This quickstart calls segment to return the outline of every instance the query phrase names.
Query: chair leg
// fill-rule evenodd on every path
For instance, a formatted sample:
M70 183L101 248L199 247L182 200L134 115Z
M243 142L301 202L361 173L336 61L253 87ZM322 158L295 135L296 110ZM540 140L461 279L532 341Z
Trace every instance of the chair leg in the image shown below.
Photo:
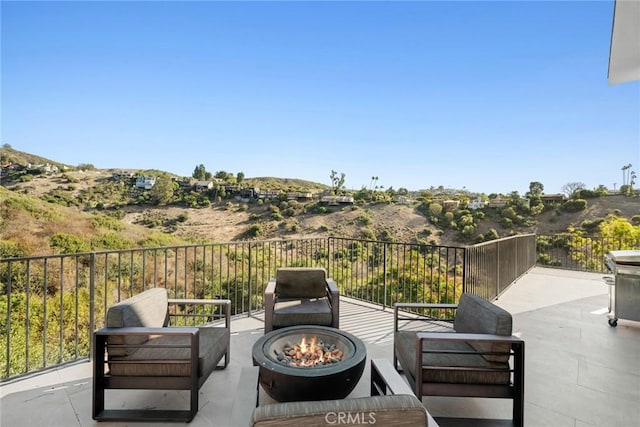
M105 398L104 379L104 356L105 352L104 348L105 342L105 338L100 336L100 337L94 335L93 375L92 400L92 415L93 419L97 419L104 411Z
M514 397L513 402L513 422L515 427L524 427L524 400L520 397Z
M199 388L197 382L192 385L190 393L190 407L189 418L187 422L190 422L196 415L198 411L199 399Z

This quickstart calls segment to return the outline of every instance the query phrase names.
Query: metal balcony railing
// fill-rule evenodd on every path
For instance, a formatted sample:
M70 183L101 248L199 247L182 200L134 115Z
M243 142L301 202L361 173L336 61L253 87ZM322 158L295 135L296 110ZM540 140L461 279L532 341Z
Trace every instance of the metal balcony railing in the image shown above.
M263 307L264 288L278 267L305 266L324 267L339 286L342 295L386 307L398 302L425 302L456 303L462 292L471 292L491 301L540 259L540 237L525 234L466 247L443 246L335 238L262 241L193 245L0 259L0 380L4 381L87 358L90 354L92 332L103 326L108 306L155 286L168 288L170 298L227 298L232 300L232 315L251 316ZM555 254L545 253L544 259L553 258Z

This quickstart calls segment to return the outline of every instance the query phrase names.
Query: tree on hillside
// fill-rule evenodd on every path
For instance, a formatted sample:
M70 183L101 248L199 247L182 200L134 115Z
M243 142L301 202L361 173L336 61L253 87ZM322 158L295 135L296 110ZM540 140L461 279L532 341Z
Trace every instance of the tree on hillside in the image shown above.
M632 166L632 164L627 164L621 168L623 176L623 181L622 185L628 185L630 181L630 170Z
M543 184L539 182L535 181L534 182L530 182L529 186L529 190L525 195L526 197L531 198L538 198L543 194L544 188Z
M232 178L234 177L233 173L228 172L224 171L217 171L214 176L214 177L222 180L227 182Z
M160 175L162 176L157 177L156 181L153 187L149 191L149 195L152 202L157 205L162 205L166 204L171 201L174 195L175 188L174 183L171 178L165 175Z
M236 176L236 181L239 185L240 184L244 181L245 177L245 174L242 172L238 172Z
M208 172L203 164L201 164L195 167L192 177L196 179L196 180L203 181L209 180L213 177L212 176L211 172Z
M585 184L581 182L570 182L566 184L561 188L562 191L567 197L572 198L578 192L586 188Z
M373 190L371 189L374 188L374 182L377 182L378 181L378 177L377 176L373 176L371 177L371 181L370 185L369 190Z
M193 178L200 181L204 181L206 176L206 170L205 165L201 164L197 166L196 166L192 175Z
M341 173L339 177L338 176L338 172L332 170L330 176L331 181L331 185L333 192L335 195L339 195L341 193L344 186L345 180L345 173Z

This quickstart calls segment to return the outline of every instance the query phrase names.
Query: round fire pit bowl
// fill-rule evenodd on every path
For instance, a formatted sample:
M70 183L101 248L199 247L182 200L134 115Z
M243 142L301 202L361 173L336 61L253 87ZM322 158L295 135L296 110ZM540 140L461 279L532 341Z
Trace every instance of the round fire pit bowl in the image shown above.
M350 334L335 328L321 326L303 325L273 330L257 340L253 347L253 361L255 366L259 366L260 383L269 396L278 402L342 399L349 395L360 379L364 369L366 360L366 348L362 341ZM343 354L340 361L320 365L299 367L287 365L278 360L278 353L288 344L301 342L303 338L310 341L313 337L327 345L332 345Z

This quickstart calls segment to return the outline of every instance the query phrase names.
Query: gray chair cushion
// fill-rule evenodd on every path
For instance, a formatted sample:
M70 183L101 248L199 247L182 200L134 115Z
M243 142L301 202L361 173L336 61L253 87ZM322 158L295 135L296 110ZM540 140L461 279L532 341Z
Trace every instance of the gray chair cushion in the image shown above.
M492 362L477 354L454 354L422 353L423 381L431 383L478 384L497 384L504 385L510 383L509 363ZM417 337L415 331L397 331L394 337L394 343L397 349L397 355L401 365L407 375L414 375L414 366L416 366L416 349ZM461 352L472 352L475 350L470 345L464 342L438 342L430 341L424 343L424 350L445 350ZM488 371L463 369L458 371L454 368L469 368L488 369ZM452 369L442 369L444 367Z
M319 298L327 295L327 291L326 270L322 268L298 267L291 267L289 268L278 268L276 272L276 294L282 298Z
M303 325L307 324L325 326L331 326L333 318L331 309L327 297L323 298L317 298L309 299L305 298L299 299L278 299L275 305L273 315L273 326L278 327L299 325Z
M110 328L131 327L162 327L168 325L168 298L166 288L152 288L109 307L106 317L106 327ZM141 344L148 340L148 336L112 336L108 340L109 344ZM111 348L109 355L125 355L125 351L130 351L130 350Z
M511 336L512 332L512 317L510 313L500 307L477 296L469 293L463 293L461 297L455 314L454 327L455 331L459 333L488 334ZM470 343L476 350L484 352L503 353L496 355L483 355L488 361L499 362L507 362L509 359L510 344L494 344Z
M285 426L324 427L331 425L345 424L345 418L340 424L337 419L340 414L352 416L350 425L371 425L405 427L412 427L427 426L428 415L426 410L420 401L413 395L388 395L334 400L295 402L289 402L259 406L253 412L250 426L255 427L281 427Z
M110 361L119 363L110 363L110 373L114 376L166 376L187 377L191 374L189 365L190 349L190 338L186 336L158 336L150 338L147 342L147 346L138 348L125 356L110 357ZM199 331L199 353L198 374L201 378L210 374L222 358L226 351L230 335L229 329L218 327L201 327ZM149 345L176 344L185 345L187 348L154 348ZM138 362L162 361L167 359L167 363L140 363ZM181 363L175 363L175 360L185 360Z

